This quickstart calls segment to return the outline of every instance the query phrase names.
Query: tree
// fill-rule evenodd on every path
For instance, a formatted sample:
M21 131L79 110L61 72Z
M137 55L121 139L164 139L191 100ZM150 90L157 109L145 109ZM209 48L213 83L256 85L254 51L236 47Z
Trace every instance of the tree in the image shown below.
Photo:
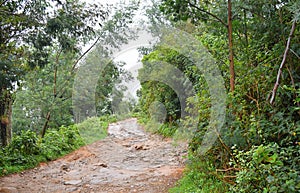
M234 61L233 43L232 36L232 5L231 0L228 0L228 19L227 25L228 31L228 38L229 52L230 74L230 91L233 92L234 92L235 84L235 78Z
M58 48L57 53L66 52L79 52L78 46L82 43L87 42L95 33L94 27L99 24L100 20L106 16L106 12L102 6L94 4L92 5L87 5L76 0L70 1L61 1L57 0L49 1L44 0L40 1L32 0L29 1L21 0L16 1L4 0L0 2L1 25L0 46L1 75L0 76L1 81L0 106L1 130L1 144L6 146L9 142L11 137L11 108L14 96L15 85L20 85L25 74L36 68L41 68L47 65L53 48Z
M185 113L185 108L189 107L186 100L189 97L193 96L193 91L201 92L203 85L203 78L200 74L200 70L196 66L190 59L177 51L161 46L157 46L152 52L144 56L142 60L144 66L139 71L138 79L142 82L142 87L139 93L140 97L139 102L140 108L150 119L151 113L148 111L153 103L158 101L163 104L164 104L166 112L166 116L164 120L165 123L174 124L180 119L184 119ZM177 72L183 72L181 74ZM168 77L165 79L162 77Z
M23 130L32 130L39 134L41 134L44 125L47 119L48 113L50 112L53 119L49 119L48 127L53 128L58 128L63 125L68 126L73 123L72 108L72 89L74 78L74 73L72 73L72 68L76 54L72 53L64 53L57 61L55 49L49 59L49 63L42 68L36 69L30 73L26 74L22 83L22 87L18 90L13 106L13 132L19 133Z
M233 33L232 28L232 5L231 0L227 0L227 23L223 20L224 15L222 14L222 10L224 10L224 5L222 2L208 1L204 1L192 2L189 0L182 0L178 1L170 0L163 0L163 3L161 5L161 10L166 14L170 16L175 21L179 21L181 20L186 21L190 18L196 26L198 22L218 22L219 24L227 29L228 42L229 58L230 80L230 91L234 92L235 82L234 58L233 38L232 33ZM213 7L220 7L220 10L216 10L216 13L212 12ZM217 27L219 26L214 26Z
M118 103L116 100L120 101L123 95L123 88L115 89L113 88L121 81L130 79L130 76L121 68L122 64L113 62L112 59L121 47L130 40L136 38L136 32L132 30L130 25L133 23L134 16L139 6L138 2L132 1L128 4L119 4L113 9L114 14L110 19L106 21L101 29L97 33L98 38L94 45L93 49L81 60L80 65L77 69L74 83L73 94L73 103L75 122L80 122L88 117L97 116L110 113L114 110L112 106L117 107L113 102Z

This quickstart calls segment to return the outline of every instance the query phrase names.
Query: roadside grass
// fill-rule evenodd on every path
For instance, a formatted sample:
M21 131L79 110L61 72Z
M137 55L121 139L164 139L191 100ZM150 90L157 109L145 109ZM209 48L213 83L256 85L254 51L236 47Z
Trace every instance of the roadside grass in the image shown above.
M85 144L90 144L94 142L102 139L106 137L108 133L107 134L107 129L109 124L117 121L118 119L114 116L104 116L100 117L93 117L89 118L85 121L81 123L77 124L78 130L81 137Z
M177 124L175 123L161 123L155 120L150 119L141 113L134 113L132 116L137 118L138 119L138 123L144 126L146 131L160 135L164 137L174 137L175 134L177 130Z
M229 188L228 184L220 180L224 177L216 173L216 170L213 165L211 161L207 158L198 158L191 156L189 156L188 164L187 165L185 169L183 177L178 181L175 187L174 187L169 190L170 193L218 193L227 192Z

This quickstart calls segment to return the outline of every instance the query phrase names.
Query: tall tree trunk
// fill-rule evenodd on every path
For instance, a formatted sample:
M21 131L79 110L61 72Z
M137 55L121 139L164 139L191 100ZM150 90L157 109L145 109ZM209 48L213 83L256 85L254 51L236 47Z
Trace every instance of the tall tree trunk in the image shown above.
M234 62L233 49L232 32L232 5L231 0L228 0L228 34L229 48L229 52L230 70L230 91L233 92L235 88L235 77Z
M0 129L1 135L1 146L6 146L11 142L12 134L12 120L11 122L12 114L12 101L13 103L12 95L4 88L1 89L0 98L0 118L1 124L0 122L1 127L1 131Z
M49 111L46 116L46 120L42 129L41 136L43 138L44 138L48 125L49 122L51 117L51 113Z

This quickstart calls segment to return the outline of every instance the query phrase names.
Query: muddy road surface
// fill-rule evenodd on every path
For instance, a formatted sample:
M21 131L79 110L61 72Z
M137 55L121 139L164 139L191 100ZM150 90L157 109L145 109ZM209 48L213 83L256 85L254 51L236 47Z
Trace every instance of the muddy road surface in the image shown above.
M0 178L0 192L23 193L62 193L66 192L109 193L127 193L131 192L144 193L162 193L167 192L170 187L174 186L177 180L181 177L184 166L184 157L186 154L187 144L178 142L175 146L171 139L164 139L160 136L147 133L137 123L137 119L128 119L110 125L108 129L109 136L105 139L83 147L59 159L39 166L33 169Z

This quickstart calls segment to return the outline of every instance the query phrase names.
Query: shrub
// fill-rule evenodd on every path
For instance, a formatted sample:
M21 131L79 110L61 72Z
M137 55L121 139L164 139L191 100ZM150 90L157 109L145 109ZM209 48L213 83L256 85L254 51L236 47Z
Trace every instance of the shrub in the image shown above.
M20 135L16 135L8 146L0 150L0 176L11 173L21 171L25 169L31 168L35 166L40 162L54 159L72 151L84 144L79 134L77 126L70 126L66 127L62 126L59 130L49 129L43 138L38 137L35 132L29 130L25 131L22 131Z
M78 148L83 145L84 145L83 141L79 133L78 129L76 125L74 125L67 127L63 126L58 130L50 130L47 132L42 140L42 142L41 146L43 150L42 153L43 157L44 157L48 160L54 159L69 152Z
M99 117L93 117L89 118L85 121L81 123L77 124L78 129L80 134L82 138L86 144L90 144L98 140L105 138L107 135L107 129L110 122L112 122L116 121L116 118L114 117L111 118L107 116L106 116Z
M299 152L300 148L295 146L295 148L283 148L278 145L274 143L274 144L256 146L251 148L249 151L234 151L236 155L235 156L238 160L239 166L243 169L237 173L236 184L230 187L231 192L276 192L298 192L300 189L300 182L299 161L297 161L299 157L295 158L293 154L297 151Z

